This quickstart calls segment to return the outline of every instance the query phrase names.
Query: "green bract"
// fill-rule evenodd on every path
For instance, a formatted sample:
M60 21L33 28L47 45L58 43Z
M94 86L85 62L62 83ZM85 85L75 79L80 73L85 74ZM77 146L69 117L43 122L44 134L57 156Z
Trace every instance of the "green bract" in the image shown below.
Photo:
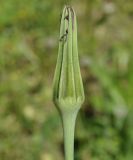
M84 100L84 93L82 81L80 71L78 56L77 36L77 27L76 16L74 11L71 7L67 6L65 7L64 7L62 16L61 20L60 35L59 47L58 56L55 74L54 79L54 83L53 98L54 102L57 107L62 110L65 107L80 107Z
M60 35L59 46L57 62L54 78L53 99L54 102L60 113L62 119L63 125L64 137L65 159L66 160L73 160L74 156L73 154L74 150L74 134L75 122L77 115L78 111L80 108L84 100L84 93L82 81L80 71L78 55L77 38L77 27L76 16L74 11L71 7L67 6L65 7L64 7L62 16L61 20Z

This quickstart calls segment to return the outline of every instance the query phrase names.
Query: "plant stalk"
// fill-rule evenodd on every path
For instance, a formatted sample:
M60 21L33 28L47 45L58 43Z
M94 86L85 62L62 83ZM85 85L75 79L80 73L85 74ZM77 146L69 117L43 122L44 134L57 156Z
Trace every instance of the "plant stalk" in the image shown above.
M65 156L65 160L74 160L74 139L75 125L77 114L77 112L71 113L72 112L68 112L64 114L63 113L62 118L63 129L64 143L64 148Z

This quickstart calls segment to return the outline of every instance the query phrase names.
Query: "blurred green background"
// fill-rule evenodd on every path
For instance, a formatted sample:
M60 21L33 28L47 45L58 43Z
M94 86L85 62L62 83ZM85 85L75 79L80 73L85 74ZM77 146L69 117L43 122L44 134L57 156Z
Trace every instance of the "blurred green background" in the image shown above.
M60 15L66 2L62 0L0 0L0 160L63 160L63 151L62 128L60 119L57 111L52 102L52 83L57 56L59 35ZM133 158L133 64L133 0L74 0L70 2L76 11L78 20L78 36L80 63L83 80L84 84L86 99L78 116L75 137L75 160L132 160Z

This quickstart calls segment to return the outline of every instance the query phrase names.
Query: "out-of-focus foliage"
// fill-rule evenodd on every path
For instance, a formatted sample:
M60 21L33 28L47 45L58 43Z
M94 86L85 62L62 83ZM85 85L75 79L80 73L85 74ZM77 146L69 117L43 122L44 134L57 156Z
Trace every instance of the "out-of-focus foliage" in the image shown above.
M51 99L53 74L55 67L57 55L59 34L59 17L65 2L61 0L0 0L0 160L63 160L63 152L62 131L60 119ZM133 0L73 0L71 3L76 11L78 19L78 34L80 61L86 97L86 100L81 110L77 120L77 127L75 137L75 160L133 160L133 66Z

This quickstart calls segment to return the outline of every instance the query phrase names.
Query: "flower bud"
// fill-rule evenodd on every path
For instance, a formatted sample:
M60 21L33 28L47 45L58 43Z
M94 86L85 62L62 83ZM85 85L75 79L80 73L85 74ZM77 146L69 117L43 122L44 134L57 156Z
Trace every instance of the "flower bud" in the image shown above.
M65 6L63 10L62 19L61 17L60 35L59 46L57 62L54 78L53 98L53 100L55 104L59 110L63 110L65 108L75 108L79 109L84 100L84 92L82 80L80 71L78 55L77 36L77 27L76 16L74 11L71 7L67 6Z

